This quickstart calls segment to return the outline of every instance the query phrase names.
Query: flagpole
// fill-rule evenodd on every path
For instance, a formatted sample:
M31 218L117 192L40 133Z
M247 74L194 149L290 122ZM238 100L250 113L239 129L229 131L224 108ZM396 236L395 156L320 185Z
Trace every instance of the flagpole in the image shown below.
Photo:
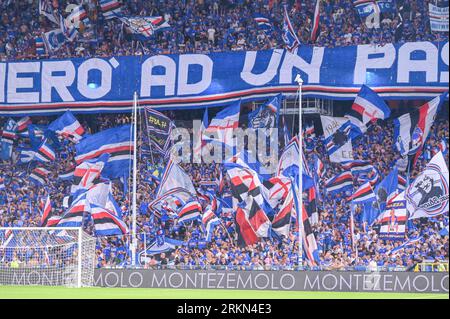
M137 235L136 233L137 229L137 222L136 218L137 212L137 92L134 93L133 112L133 171L133 175L132 198L132 243L131 247L132 251L132 266L136 266Z
M302 189L303 185L302 180L303 172L302 157L303 147L302 124L302 89L303 81L298 74L295 80L299 86L298 90L299 110L299 180L298 184L299 200L299 206L298 208L299 212L297 212L298 218L299 228L298 232L299 248L298 257L299 255L299 269L303 264L303 244L301 231L304 229L303 224L303 193Z

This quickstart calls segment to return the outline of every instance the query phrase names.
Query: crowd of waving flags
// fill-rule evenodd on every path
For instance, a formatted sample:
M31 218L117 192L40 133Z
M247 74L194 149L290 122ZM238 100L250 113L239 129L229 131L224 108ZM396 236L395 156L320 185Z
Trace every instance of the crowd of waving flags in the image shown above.
M333 196L343 193L352 207L350 226L354 230L354 205L363 206L363 220L369 224L380 223L379 229L381 238L400 239L405 237L406 221L413 218L436 216L448 211L448 170L441 151L435 154L423 172L412 182L400 175L396 166L384 179L373 163L352 157L352 141L365 133L375 121L389 119L390 113L383 101L368 87L363 86L348 116L340 118L321 116L324 145L331 161L340 166L342 170L322 183L327 170L320 158L315 157L313 165L309 165L299 143L300 136L293 136L285 145L274 174L261 174L259 161L250 162L251 154L245 150L239 153L232 153L233 157L224 166L230 184L232 201L226 202L219 191L215 193L196 187L183 167L170 158L158 181L156 197L148 207L157 218L168 219L186 227L197 221L203 225L206 240L211 241L216 227L228 228L229 224L223 217L225 212L232 212L231 217L234 222L234 239L239 246L253 245L262 239L277 236L290 236L293 221L302 241L305 259L311 267L318 264L318 250L312 225L318 221L318 206L321 190ZM67 111L46 127L35 128L30 118L23 118L18 121L8 120L2 132L2 156L11 156L10 146L19 138L30 140L30 147L21 149L32 159L26 163L33 166L28 178L36 184L45 185L50 171L44 166L58 157L58 143L66 140L74 143L76 152L76 165L61 173L60 177L72 181L71 193L65 199L66 212L61 216L53 216L50 196L45 197L42 207L42 225L80 227L86 218L92 220L97 236L125 234L128 230L112 195L110 180L129 177L133 152L132 125L124 125L108 129L91 135L87 134L74 115ZM418 157L445 96L441 95L419 109L394 120L396 124L396 143L401 155ZM216 143L233 149L235 145L233 130L239 127L240 105L240 101L228 105L209 122L207 108L196 146L200 151L210 143ZM275 96L249 115L248 119L250 127L270 129L278 127L281 96ZM146 111L153 120L146 119L148 133L167 133L173 123L161 113L151 110ZM315 134L314 126L309 125L303 136ZM306 196L301 208L299 197L306 192ZM154 247L173 247L166 242ZM302 177L302 190L297 188ZM302 161L301 177L299 163L301 157Z
M100 236L124 234L128 232L127 225L121 220L120 211L112 195L112 189L101 185L110 185L110 180L129 175L133 149L133 141L131 137L131 124L108 129L92 135L86 134L85 129L70 111L66 111L47 126L34 125L30 117L24 117L16 121L8 119L2 131L2 158L11 159L19 165L26 165L29 181L34 184L46 189L46 197L42 201L41 210L42 214L41 227L81 227L86 218L92 220L96 234ZM62 216L55 215L50 196L47 189L48 181L53 175L50 166L60 159L60 153L62 143L72 143L76 151L75 163L64 171L58 172L58 178L71 182L70 192L62 203L66 210ZM13 154L12 147L16 147L16 158L12 158Z
M55 25L54 29L36 36L35 40L36 46L36 53L39 55L50 55L60 49L68 42L72 42L80 38L89 38L95 33L92 21L90 21L88 12L82 4L71 6L68 15L64 17L61 10L58 6L54 7L53 0L39 0L39 13L44 16ZM121 3L117 0L100 0L98 4L99 10L103 19L108 20L116 19L122 23L122 29L127 31L136 39L142 41L151 39L155 33L169 29L170 25L160 16L140 17L142 16L132 17L123 15Z

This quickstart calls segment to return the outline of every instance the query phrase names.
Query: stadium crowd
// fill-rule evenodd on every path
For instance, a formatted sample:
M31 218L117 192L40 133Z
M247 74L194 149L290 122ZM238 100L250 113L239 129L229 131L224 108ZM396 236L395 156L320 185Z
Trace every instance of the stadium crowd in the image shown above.
M47 56L53 58L146 54L201 53L282 48L284 44L282 38L283 5L288 4L291 20L302 44L335 47L363 44L381 44L411 41L448 41L448 33L431 32L428 14L428 0L397 0L397 13L382 14L380 29L368 29L356 11L351 0L321 1L319 35L315 44L310 39L315 0L247 0L122 0L122 14L128 16L163 16L172 28L156 35L148 41L138 42L123 30L122 23L116 19L105 20L99 11L99 0L82 0L94 29L93 35L82 37ZM225 267L229 269L293 269L298 266L299 243L294 221L289 236L266 238L254 245L243 248L236 245L235 237L236 229L232 210L223 208L220 214L223 226L215 227L211 242L206 242L201 221L180 227L166 214L158 216L148 209L148 204L154 199L159 179L167 161L163 156L151 151L144 130L140 130L138 150L138 215L139 251L143 251L160 236L185 242L182 246L167 252L153 255L145 260L144 267ZM352 248L349 220L350 208L345 195L329 196L320 188L322 201L318 203L318 222L312 225L320 256L320 267L326 269L339 269L376 266L411 269L416 263L425 260L448 261L448 230L448 214L428 219L416 219L408 224L407 238L402 241L388 241L378 238L377 224L369 225L365 222L363 211L357 207L355 234L357 247ZM57 177L74 166L75 145L66 139L57 153L57 159L46 166L50 171L45 188L28 180L33 165L19 165L17 161L19 148L28 142L26 138L19 138L14 146L12 159L0 161L0 227L39 226L41 215L39 206L42 198L50 193L53 209L58 216L64 213L63 198L70 193L71 182L62 180ZM36 51L36 38L57 26L39 13L38 0L11 1L0 0L0 61L40 58ZM353 143L354 158L370 160L379 172L382 180L392 170L400 155L393 148L393 125L391 119L374 124L363 137ZM98 238L96 250L99 267L127 266L131 263L129 235ZM449 147L449 121L441 113L431 131L422 155L411 173L412 179L420 172L443 141ZM223 173L225 184L221 197L231 197L230 185L222 165L188 164L183 166L197 188L203 188L205 180L215 184ZM81 124L90 134L130 122L130 115L104 114L93 116L76 115ZM305 150L307 161L311 166L315 155L321 156L327 172L321 179L321 183L343 170L340 166L329 161L321 139L317 137L312 139L313 147ZM131 226L130 191L118 180L113 182L113 194L120 207L124 221ZM255 13L267 17L272 25L271 30L262 30L254 20ZM413 245L391 254L391 251L408 239L421 238ZM65 7L76 1L54 0L53 4L66 16ZM45 126L55 117L32 117L33 124ZM189 118L189 114L181 112L165 112L171 119ZM93 232L92 223L86 220L88 232ZM401 22L403 33L395 35ZM0 118L1 129L8 118ZM448 151L445 156L448 166Z
M150 153L145 130L140 130L138 154L138 207L137 230L139 234L139 252L143 251L161 237L182 241L183 245L167 252L151 254L143 261L143 267L188 267L192 268L219 267L230 269L295 269L298 264L298 233L293 220L289 237L264 238L257 244L243 248L238 246L235 239L236 231L232 209L223 208L219 215L223 225L215 228L211 242L206 242L203 227L200 220L185 226L180 226L164 212L158 217L147 206L154 198L159 178L168 160L154 152ZM407 237L403 240L389 241L378 239L377 224L371 226L366 224L362 209L356 209L355 237L357 244L356 250L352 248L349 221L350 208L346 198L349 194L328 195L321 186L322 202L318 203L318 221L313 226L320 256L320 269L336 269L376 267L411 269L415 264L424 260L448 261L448 234L441 232L448 224L448 213L429 219L418 219L408 223ZM39 226L41 215L39 204L41 199L50 194L53 208L58 216L66 211L62 206L64 196L70 193L71 181L63 181L57 176L73 165L74 144L67 140L57 154L57 160L45 166L52 171L44 188L29 181L30 164L17 165L17 146L11 160L0 162L0 184L4 185L0 191L0 226ZM393 148L393 130L392 121L384 121L372 126L365 135L353 144L354 157L368 160L379 170L382 179L392 170L399 156ZM130 236L98 237L96 252L98 259L98 267L130 266ZM417 175L435 152L439 151L439 143L444 140L448 150L449 136L449 123L444 115L437 118L424 148L424 152L411 174L412 178ZM217 182L223 167L218 164L182 164L197 189L204 188L202 181ZM93 133L112 127L130 122L130 115L117 115L78 116L81 123L88 133ZM329 162L319 136L312 139L314 146L305 150L310 166L314 154L320 155L324 162L326 174L321 178L321 182L343 170L338 164ZM113 194L120 207L124 221L131 227L130 197L129 188L126 194L122 182L118 180L113 183ZM395 253L390 252L408 239L420 238L419 242ZM47 125L53 118L33 117L33 124ZM225 177L225 185L220 197L224 198L231 195L229 180ZM191 115L169 112L169 116L177 120ZM86 219L85 225L89 232L93 232L93 223ZM18 147L28 139L19 139ZM448 151L445 156L448 166ZM359 184L355 179L355 188Z
M319 32L317 40L313 43L311 39L311 33L315 4L315 0L181 0L122 0L122 14L126 16L162 16L171 25L170 29L157 33L147 41L134 41L132 35L124 31L122 23L117 19L105 20L101 13L98 0L81 0L88 15L93 31L84 35L81 29L79 38L72 42L68 42L59 50L48 54L48 58L80 57L145 54L205 53L226 51L271 49L283 47L282 33L283 5L287 3L290 13L290 18L301 44L331 47L365 44L381 44L414 41L448 41L448 34L444 32L431 32L428 14L428 4L431 0L397 0L397 12L381 13L380 28L368 28L359 16L351 0L321 1ZM47 57L36 53L36 38L58 26L39 13L39 0L14 1L4 0L0 2L0 61ZM53 6L65 16L69 14L66 10L68 4L77 3L72 0L52 0ZM260 28L253 18L257 16L268 17L272 26L268 31ZM401 23L402 31L395 33ZM445 7L449 1L441 1Z

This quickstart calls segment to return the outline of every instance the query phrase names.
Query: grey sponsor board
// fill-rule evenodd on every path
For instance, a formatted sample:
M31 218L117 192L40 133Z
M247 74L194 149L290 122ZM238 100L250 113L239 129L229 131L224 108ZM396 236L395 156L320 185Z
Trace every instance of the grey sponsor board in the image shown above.
M449 278L448 273L384 272L367 273L363 272L313 271L290 272L286 271L219 271L181 270L99 269L95 271L94 285L102 287L154 288L205 289L269 290L304 291L375 292L400 292L423 293L449 293Z

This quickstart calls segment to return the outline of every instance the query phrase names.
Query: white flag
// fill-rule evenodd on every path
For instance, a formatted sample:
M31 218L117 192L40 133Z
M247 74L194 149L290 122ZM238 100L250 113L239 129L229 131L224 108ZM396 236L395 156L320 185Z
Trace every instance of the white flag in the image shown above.
M405 192L405 197L407 205L407 209L410 215L409 219L424 217L430 218L444 213L449 211L449 172L444 158L442 152L438 152L431 160L424 169L410 185Z
M352 148L352 144L350 135L351 131L351 124L348 118L341 117L337 117L321 116L321 120L325 139L324 140L324 144L330 157L330 161L339 163L346 161L353 160Z

